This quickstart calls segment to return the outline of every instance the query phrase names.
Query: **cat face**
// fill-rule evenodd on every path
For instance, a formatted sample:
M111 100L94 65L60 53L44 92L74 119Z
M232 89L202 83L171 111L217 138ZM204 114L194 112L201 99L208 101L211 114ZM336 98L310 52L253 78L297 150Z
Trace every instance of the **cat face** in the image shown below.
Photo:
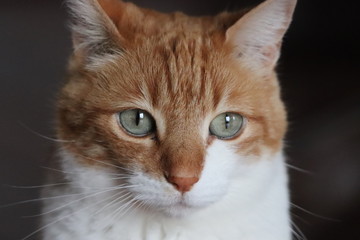
M166 15L138 8L130 3L103 1L75 1L71 4L74 16L73 30L75 51L70 64L70 78L60 94L58 108L58 134L60 138L75 140L71 143L64 143L63 147L75 155L84 166L95 168L98 160L120 166L129 177L120 181L136 186L129 190L134 198L153 208L172 216L179 216L198 208L202 208L217 202L225 195L233 179L238 178L248 166L264 160L264 156L273 156L281 150L281 143L286 127L285 112L279 96L279 89L273 68L277 60L281 38L289 22L293 8L292 1L271 0L248 13L222 14L215 17L195 18L179 14ZM279 20L265 24L266 31L255 40L254 36L262 25L258 18L269 15ZM256 25L255 34L250 30ZM269 32L269 26L275 28Z

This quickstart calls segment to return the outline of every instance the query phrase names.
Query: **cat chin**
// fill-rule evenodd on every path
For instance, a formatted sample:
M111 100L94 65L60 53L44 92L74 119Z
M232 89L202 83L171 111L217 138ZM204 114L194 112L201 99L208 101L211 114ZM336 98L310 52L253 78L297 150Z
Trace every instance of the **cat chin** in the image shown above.
M188 216L193 214L201 209L202 208L196 207L187 206L183 204L177 204L170 207L161 209L162 215L163 213L166 217L175 218L184 218Z
M204 209L205 209L215 203L217 201L209 201L200 203L200 201L192 201L188 198L185 197L175 203L176 202L174 202L170 204L166 204L162 206L156 207L155 206L153 210L157 212L166 217L175 218L183 218L187 217Z

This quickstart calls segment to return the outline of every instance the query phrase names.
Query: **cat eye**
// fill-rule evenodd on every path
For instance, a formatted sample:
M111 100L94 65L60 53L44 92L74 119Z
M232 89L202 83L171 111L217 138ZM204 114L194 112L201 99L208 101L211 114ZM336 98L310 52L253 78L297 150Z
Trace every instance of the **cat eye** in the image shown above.
M209 129L211 134L219 138L220 139L229 139L235 137L240 131L242 127L244 122L244 118L239 114L235 113L223 113L219 115L214 119L211 121Z
M139 109L130 109L119 113L119 122L122 127L130 134L137 137L142 137L148 135L154 131L156 126L155 121L151 115L147 112L143 110Z

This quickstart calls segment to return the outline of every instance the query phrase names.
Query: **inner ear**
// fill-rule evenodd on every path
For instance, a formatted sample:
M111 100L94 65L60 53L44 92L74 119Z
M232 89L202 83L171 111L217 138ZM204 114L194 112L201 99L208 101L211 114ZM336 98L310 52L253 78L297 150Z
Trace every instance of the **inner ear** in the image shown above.
M124 38L119 31L114 22L121 15L115 15L116 12L121 12L121 8L124 3L116 0L67 0L67 2L71 16L71 26L74 50L74 54L80 63L87 65L100 64L102 59L112 59L120 55L126 43Z
M99 3L103 10L113 23L116 26L118 26L119 22L120 22L123 15L124 15L126 4L123 2L119 0L98 0Z
M250 68L258 70L261 69L273 69L280 55L280 49L283 37L290 24L296 3L296 0L267 0L248 12L242 17L232 26L226 31L226 42L233 50L233 55L237 58L242 58Z
M145 24L144 19L145 16L143 12L140 8L133 4L129 2L124 2L120 0L98 0L99 4L108 17L112 22L119 32L122 37L130 42L133 38L134 32L138 29L143 29Z

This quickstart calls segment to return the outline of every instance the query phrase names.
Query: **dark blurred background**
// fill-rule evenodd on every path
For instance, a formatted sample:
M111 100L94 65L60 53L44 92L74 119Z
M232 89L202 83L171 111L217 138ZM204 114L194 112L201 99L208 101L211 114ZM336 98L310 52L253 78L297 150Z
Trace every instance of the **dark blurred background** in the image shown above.
M299 0L293 24L284 41L283 52L278 69L283 89L283 98L288 108L290 125L286 143L290 175L293 220L302 232L296 231L299 236L305 235L309 240L360 239L360 62L360 22L359 3L355 0L344 1L332 0ZM32 186L41 185L47 159L50 155L54 142L38 136L35 132L51 137L53 133L54 96L62 81L68 56L71 51L71 38L66 26L66 9L62 1L38 0L1 0L0 7L0 185L0 206L21 201L38 198L39 188L19 188L13 186ZM216 13L223 10L230 10L245 6L251 6L262 1L244 0L134 0L138 5L164 11L180 10L192 15ZM0 207L0 240L19 240L36 229L38 217L25 217L39 213L39 205L36 201L14 206Z

